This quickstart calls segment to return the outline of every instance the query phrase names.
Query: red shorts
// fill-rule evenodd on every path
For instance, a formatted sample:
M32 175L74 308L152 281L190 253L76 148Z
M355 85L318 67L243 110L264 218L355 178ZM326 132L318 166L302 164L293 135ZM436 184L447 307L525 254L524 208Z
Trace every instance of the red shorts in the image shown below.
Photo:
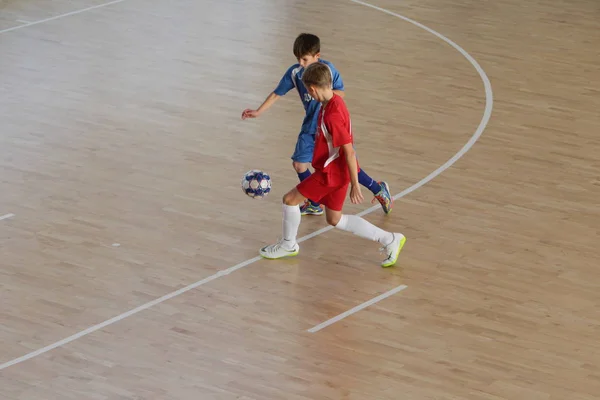
M347 194L349 182L335 186L330 186L324 183L326 181L322 173L318 171L316 171L306 179L299 183L296 188L303 196L311 200L322 204L334 211L342 211Z

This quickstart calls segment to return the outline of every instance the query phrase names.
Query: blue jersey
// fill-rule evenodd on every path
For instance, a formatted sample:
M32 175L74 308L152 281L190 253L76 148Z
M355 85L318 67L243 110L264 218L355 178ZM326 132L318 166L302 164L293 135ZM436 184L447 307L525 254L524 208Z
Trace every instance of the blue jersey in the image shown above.
M300 134L316 134L318 114L320 109L321 104L310 96L301 79L304 69L300 64L294 64L289 68L281 79L278 85L274 91L275 94L282 96L286 94L291 90L295 88L299 95L305 110L306 114L303 121ZM344 90L344 85L341 76L332 63L325 60L319 59L319 62L326 64L330 69L332 77L332 86L333 90Z

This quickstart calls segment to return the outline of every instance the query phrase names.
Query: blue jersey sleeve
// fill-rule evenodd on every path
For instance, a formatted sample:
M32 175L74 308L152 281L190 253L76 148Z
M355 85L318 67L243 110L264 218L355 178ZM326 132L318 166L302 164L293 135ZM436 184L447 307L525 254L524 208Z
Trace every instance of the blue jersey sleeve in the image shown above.
M344 84L341 76L339 72L336 68L331 62L326 60L320 59L320 61L328 66L331 72L332 76L332 88L333 90L337 90L344 91Z
M331 69L333 74L332 79L332 88L333 90L337 90L344 91L344 84L341 76L337 70L332 65Z
M280 96L282 96L286 94L295 87L293 80L293 71L296 66L294 65L287 70L274 90L274 93Z

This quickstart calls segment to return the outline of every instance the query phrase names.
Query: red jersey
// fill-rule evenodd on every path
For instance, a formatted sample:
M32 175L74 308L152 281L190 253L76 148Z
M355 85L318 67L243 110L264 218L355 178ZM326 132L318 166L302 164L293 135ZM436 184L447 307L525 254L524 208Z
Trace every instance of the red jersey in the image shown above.
M321 171L324 177L326 186L340 186L350 182L350 175L348 166L344 152L341 146L349 143L353 144L353 140L350 115L344 101L341 97L334 93L334 97L323 107L322 105L318 118L318 126L312 163L313 168L317 171Z

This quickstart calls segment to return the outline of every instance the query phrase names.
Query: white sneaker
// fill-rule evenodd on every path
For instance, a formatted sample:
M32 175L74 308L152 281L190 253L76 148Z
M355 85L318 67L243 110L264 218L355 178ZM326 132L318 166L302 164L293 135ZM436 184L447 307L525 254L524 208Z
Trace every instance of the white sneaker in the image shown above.
M396 262L403 247L406 241L406 237L400 233L393 233L393 239L391 243L387 245L380 249L387 257L380 265L385 268L393 266Z
M295 256L299 253L299 246L296 242L293 247L290 249L285 245L286 243L283 239L278 242L274 244L261 248L260 252L259 252L262 257L268 259L276 259Z

